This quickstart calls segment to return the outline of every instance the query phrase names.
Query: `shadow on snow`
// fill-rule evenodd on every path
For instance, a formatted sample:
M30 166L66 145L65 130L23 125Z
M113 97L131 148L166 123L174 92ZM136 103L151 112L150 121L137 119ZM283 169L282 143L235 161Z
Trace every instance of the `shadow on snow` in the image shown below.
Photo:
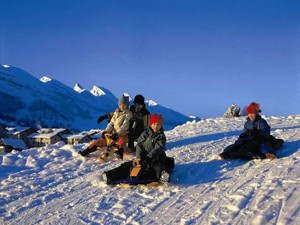
M236 160L216 160L205 162L194 163L182 164L178 164L176 165L171 177L171 183L177 185L182 186L186 186L202 184L209 183L217 181L221 181L229 178L224 177L224 172L221 171L225 168L227 172L250 161L248 160L242 160L238 159Z
M204 142L216 140L221 139L225 137L228 137L238 135L242 132L240 131L233 131L229 132L225 132L214 134L210 134L197 136L180 140L173 142L171 142L167 143L167 149L170 149L175 147L179 147L200 142Z
M292 155L300 149L300 140L295 140L297 141L293 141L285 142L282 147L278 150L277 156L280 158L284 158L288 157Z

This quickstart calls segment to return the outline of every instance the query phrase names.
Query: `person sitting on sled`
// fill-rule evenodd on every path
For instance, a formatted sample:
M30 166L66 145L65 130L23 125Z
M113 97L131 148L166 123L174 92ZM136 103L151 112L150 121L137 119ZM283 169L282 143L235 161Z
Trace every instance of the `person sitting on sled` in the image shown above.
M138 139L140 135L149 125L150 116L150 112L147 109L145 103L145 99L143 95L139 94L135 96L133 101L134 105L130 106L130 110L132 113L132 118L130 122L130 125L128 135L128 150L131 152L135 152L135 148L134 143ZM101 116L97 119L97 123L101 123L104 120L108 119L109 122L113 115L113 112L111 112Z
M143 95L139 94L135 96L134 101L133 100L134 105L130 106L130 112L131 110L133 116L132 117L129 131L128 136L129 140L128 143L128 147L130 151L135 152L135 149L134 142L138 140L139 136L146 130L149 125L150 117L150 113L147 109L145 103L145 99Z
M164 180L165 182L169 182L169 174L164 169L166 163L167 157L165 152L166 148L166 137L164 133L163 126L163 115L153 114L150 119L150 125L140 136L137 143L136 148L136 159L141 161L142 164L145 164L155 171L156 177L159 180Z
M238 140L233 144L225 148L223 152L219 155L223 159L232 157L239 158L258 158L262 159L265 158L272 159L276 158L276 151L280 148L283 143L283 139L277 139L270 134L270 127L265 119L264 119L258 114L261 112L260 107L258 103L252 102L247 108L247 120L244 125L243 133L240 134Z
M106 144L105 136L107 136L115 142L117 146L117 150L115 154L117 158L123 159L123 154L127 144L128 140L128 133L131 117L132 119L132 114L130 110L129 109L129 96L126 96L122 95L119 99L118 103L118 107L113 114L113 115L105 130L102 134L102 137L97 140L92 142L84 151L79 151L79 155L86 156L93 152L97 151L97 147L105 147L107 143Z
M123 164L119 167L109 171L104 172L102 175L102 180L108 184L121 183L123 182L132 184L145 183L152 178L152 181L155 180L161 183L168 183L170 180L170 174L174 167L174 159L166 156L165 149L166 151L166 137L164 133L163 126L163 119L162 115L153 114L150 119L150 125L140 136L137 142L136 149L136 158L132 161ZM131 175L135 167L140 167L140 171L138 176L133 179Z

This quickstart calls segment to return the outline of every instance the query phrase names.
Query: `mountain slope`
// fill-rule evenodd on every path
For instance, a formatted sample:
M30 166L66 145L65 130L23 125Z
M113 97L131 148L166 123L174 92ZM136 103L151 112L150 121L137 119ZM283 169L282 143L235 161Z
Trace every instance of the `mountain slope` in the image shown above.
M0 119L10 122L14 122L28 126L39 127L64 127L75 131L92 129L93 128L105 128L105 122L99 126L95 120L101 115L114 111L117 107L117 103L118 99L107 89L94 86L91 91L87 91L77 83L73 89L56 80L47 77L43 77L39 80L34 77L25 71L15 67L4 66L0 66ZM160 106L158 107L149 107L150 113L155 113L157 109L161 113L167 118L166 123L166 128L170 129L177 125L184 123L192 119L165 107Z
M263 225L284 224L295 225L300 223L300 180L299 176L300 162L300 115L292 115L287 117L264 117L271 126L273 135L286 141L278 153L279 159L273 160L218 160L217 155L228 145L236 140L243 127L245 117L231 119L217 118L208 119L197 122L190 122L166 132L168 146L167 155L175 158L176 164L170 187L148 188L123 188L106 186L100 180L100 174L104 171L118 166L121 162L117 161L100 164L96 161L96 157L83 158L76 153L85 145L65 145L61 142L54 145L41 148L33 148L22 152L0 153L1 184L0 189L0 202L3 207L0 210L0 224L138 224L250 224Z

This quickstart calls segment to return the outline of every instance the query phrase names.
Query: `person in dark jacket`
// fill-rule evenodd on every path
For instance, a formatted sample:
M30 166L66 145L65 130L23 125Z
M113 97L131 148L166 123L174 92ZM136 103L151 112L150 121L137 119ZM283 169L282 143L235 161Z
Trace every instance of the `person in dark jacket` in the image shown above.
M163 117L157 114L153 114L150 119L150 125L140 136L137 143L136 150L136 159L139 159L143 163L147 165L155 171L157 179L159 179L162 172L166 163L166 152L165 154L166 146L166 139L163 128Z
M272 159L276 158L276 151L280 148L283 143L283 139L277 139L270 134L271 129L266 120L262 118L259 114L261 112L260 108L259 103L251 102L247 108L247 114L248 116L244 126L243 132L239 136L238 140L233 144L225 148L223 152L219 156L224 159L232 157L253 158L267 158Z
M146 130L149 125L150 117L150 113L147 109L145 103L145 99L143 95L139 94L137 95L136 95L133 102L135 104L130 107L130 111L131 111L133 116L132 116L128 137L129 138L128 145L128 150L135 153L135 149L134 142L136 142L143 131Z
M134 164L141 165L143 168L141 175L141 180L146 177L153 177L158 181L162 183L168 183L170 180L170 174L174 166L174 159L167 157L165 152L166 148L166 137L164 133L163 126L163 119L162 115L153 114L150 119L150 126L142 133L138 139L136 147L136 159L130 162L128 162L115 169L102 173L102 178L105 183L110 184L114 183L117 180L124 179L129 176L130 172L134 166Z

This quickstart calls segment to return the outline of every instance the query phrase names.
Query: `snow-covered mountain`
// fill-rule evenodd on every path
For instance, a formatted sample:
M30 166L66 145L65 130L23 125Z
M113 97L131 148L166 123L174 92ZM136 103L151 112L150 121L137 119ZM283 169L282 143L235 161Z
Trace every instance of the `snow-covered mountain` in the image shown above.
M34 127L40 125L43 127L64 127L75 131L86 130L94 128L105 128L105 123L98 125L95 120L101 115L113 111L117 108L117 103L118 99L108 90L102 87L94 86L91 91L85 90L80 84L76 84L73 89L58 81L45 76L40 79L36 78L22 69L5 65L0 67L0 120ZM162 113L166 119L165 129L170 129L193 119L167 108L158 104L154 105L149 105L148 110L152 113Z
M285 143L278 153L278 159L272 160L219 160L217 156L227 146L235 141L243 128L245 117L227 119L223 118L214 118L202 120L198 122L190 122L166 132L167 142L167 155L175 158L176 165L171 178L170 187L149 188L143 187L121 188L104 185L100 179L101 173L120 165L121 161L112 161L102 164L97 163L97 152L87 158L82 158L77 152L85 147L85 145L66 145L62 142L44 147L9 153L0 152L0 224L107 224L158 225L162 224L183 225L210 225L214 224L231 225L300 225L300 180L299 176L300 164L300 115L292 115L287 117L264 117L272 128L271 134L278 138L284 139Z

